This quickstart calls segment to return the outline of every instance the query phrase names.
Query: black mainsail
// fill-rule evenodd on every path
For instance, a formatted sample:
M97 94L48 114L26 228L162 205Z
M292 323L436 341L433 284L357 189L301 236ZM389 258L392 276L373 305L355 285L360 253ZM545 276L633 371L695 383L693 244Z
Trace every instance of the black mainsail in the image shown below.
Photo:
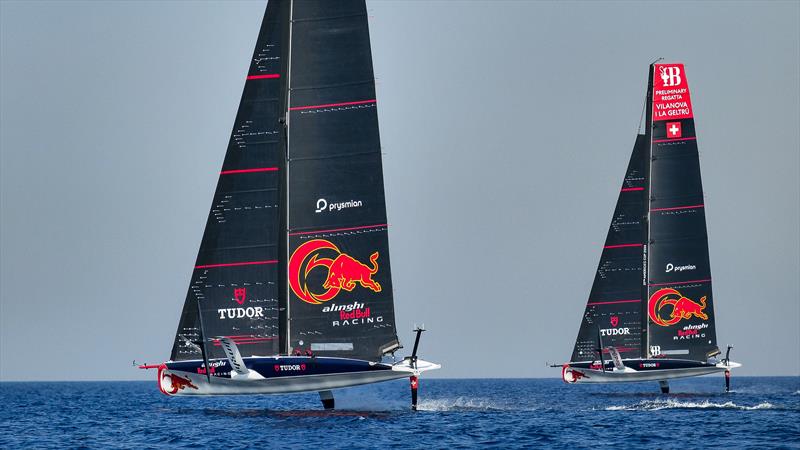
M207 345L208 359L226 358L221 343L211 337L226 337L237 345L242 357L305 354L375 360L399 347L395 326L376 100L365 0L331 2L271 0L268 5L261 28L174 341L171 361L201 360L203 346Z
M366 7L363 0L330 1L295 1L292 14L292 34L288 128L288 144L289 343L292 349L309 349L316 354L374 360L399 346L396 334L389 259L387 226L373 68Z
M712 358L718 354L714 321L707 230L693 111L684 66L680 64L652 64L650 68L646 106L645 132L637 137L617 203L571 358L562 375L568 383L594 377L594 382L645 380L694 375L739 366L726 360L720 366ZM612 359L617 375L607 375L606 361ZM641 371L662 372L670 370L671 374L645 374ZM590 376L584 369L600 370Z
M706 361L710 355L718 353L714 321L705 209L693 112L684 66L680 64L654 64L652 70L652 93L650 99L652 106L649 206L648 259L647 277L648 295L647 311L649 336L647 349L651 356L663 355L701 361Z

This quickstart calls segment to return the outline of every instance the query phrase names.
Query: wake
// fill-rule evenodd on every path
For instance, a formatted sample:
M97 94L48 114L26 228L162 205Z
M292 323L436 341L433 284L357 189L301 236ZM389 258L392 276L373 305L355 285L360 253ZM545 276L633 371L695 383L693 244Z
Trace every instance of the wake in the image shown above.
M720 403L716 403L706 400L701 402L681 401L672 399L662 400L646 400L633 405L610 406L604 409L607 411L655 411L667 409L700 409L723 410L731 409L734 410L753 410L772 409L776 407L768 402L763 402L753 406L742 405L738 405L731 401Z

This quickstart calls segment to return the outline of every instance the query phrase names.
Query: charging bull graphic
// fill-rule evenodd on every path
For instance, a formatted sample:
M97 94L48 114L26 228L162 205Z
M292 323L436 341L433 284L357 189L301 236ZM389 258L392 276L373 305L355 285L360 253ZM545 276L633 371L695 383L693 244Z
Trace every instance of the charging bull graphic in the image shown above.
M198 389L197 385L194 385L189 377L184 378L175 374L164 373L165 367L159 367L159 375L160 387L163 393L170 395L175 394L180 390L187 388Z
M295 250L289 260L289 283L292 290L301 300L311 304L320 304L334 298L342 289L349 292L354 290L358 284L377 293L382 291L381 285L371 277L378 272L378 264L379 252L373 252L369 259L370 265L365 264L347 254L342 252L331 242L321 239L315 239L304 243ZM310 290L306 281L311 271L319 266L325 268L328 272L321 287L324 291L318 293ZM324 253L335 257L331 258L323 257Z
M681 295L677 290L670 288L665 288L657 291L650 297L648 307L650 319L659 326L670 326L679 322L684 319L691 319L693 316L704 320L708 320L708 316L704 311L707 297L702 297L699 302L695 302L688 298ZM666 304L672 307L670 314L666 319L660 314Z

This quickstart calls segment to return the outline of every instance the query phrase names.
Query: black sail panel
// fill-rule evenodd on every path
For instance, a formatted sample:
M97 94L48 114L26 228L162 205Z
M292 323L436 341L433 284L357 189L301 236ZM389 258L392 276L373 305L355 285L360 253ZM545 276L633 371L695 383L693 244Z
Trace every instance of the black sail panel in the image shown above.
M648 277L648 302L647 306L650 354L654 357L661 356L706 361L709 354L717 351L704 201L693 113L686 75L682 64L653 64L652 152L650 210L650 235Z
M171 354L172 361L201 358L201 322L197 311L202 311L203 337L228 336L237 342L242 356L272 355L280 352L281 316L279 276L286 258L282 256L280 242L286 237L281 225L282 176L285 170L283 128L279 121L285 106L285 80L289 8L288 2L274 0L269 2L262 24L200 247ZM218 343L206 342L210 358L225 357Z
M623 358L640 357L643 321L641 315L643 276L643 239L645 234L642 220L646 212L646 136L638 135L636 140L605 243L571 359L574 362L598 360L599 336L604 347L615 346Z
M289 234L288 271L289 350L332 356L350 357L374 360L397 347L388 246L387 226L374 80L366 8L363 0L294 2L292 12L288 163Z

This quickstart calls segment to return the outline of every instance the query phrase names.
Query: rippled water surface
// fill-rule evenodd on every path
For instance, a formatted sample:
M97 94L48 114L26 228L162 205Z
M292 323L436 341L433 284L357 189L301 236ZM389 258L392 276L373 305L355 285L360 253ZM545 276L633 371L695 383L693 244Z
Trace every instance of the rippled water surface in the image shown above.
M659 448L760 448L767 447L800 448L800 377L733 377L733 392L725 394L722 376L672 381L672 395L659 395L657 383L569 386L556 379L477 379L465 380L421 379L421 412L409 412L408 380L399 381L335 391L337 411L322 411L317 394L229 397L167 398L158 391L155 382L116 382L0 383L0 448L68 447L105 448L115 447L258 448L368 448L380 447L437 448L460 448L476 446L504 448L531 447L557 447L584 448L617 445Z

